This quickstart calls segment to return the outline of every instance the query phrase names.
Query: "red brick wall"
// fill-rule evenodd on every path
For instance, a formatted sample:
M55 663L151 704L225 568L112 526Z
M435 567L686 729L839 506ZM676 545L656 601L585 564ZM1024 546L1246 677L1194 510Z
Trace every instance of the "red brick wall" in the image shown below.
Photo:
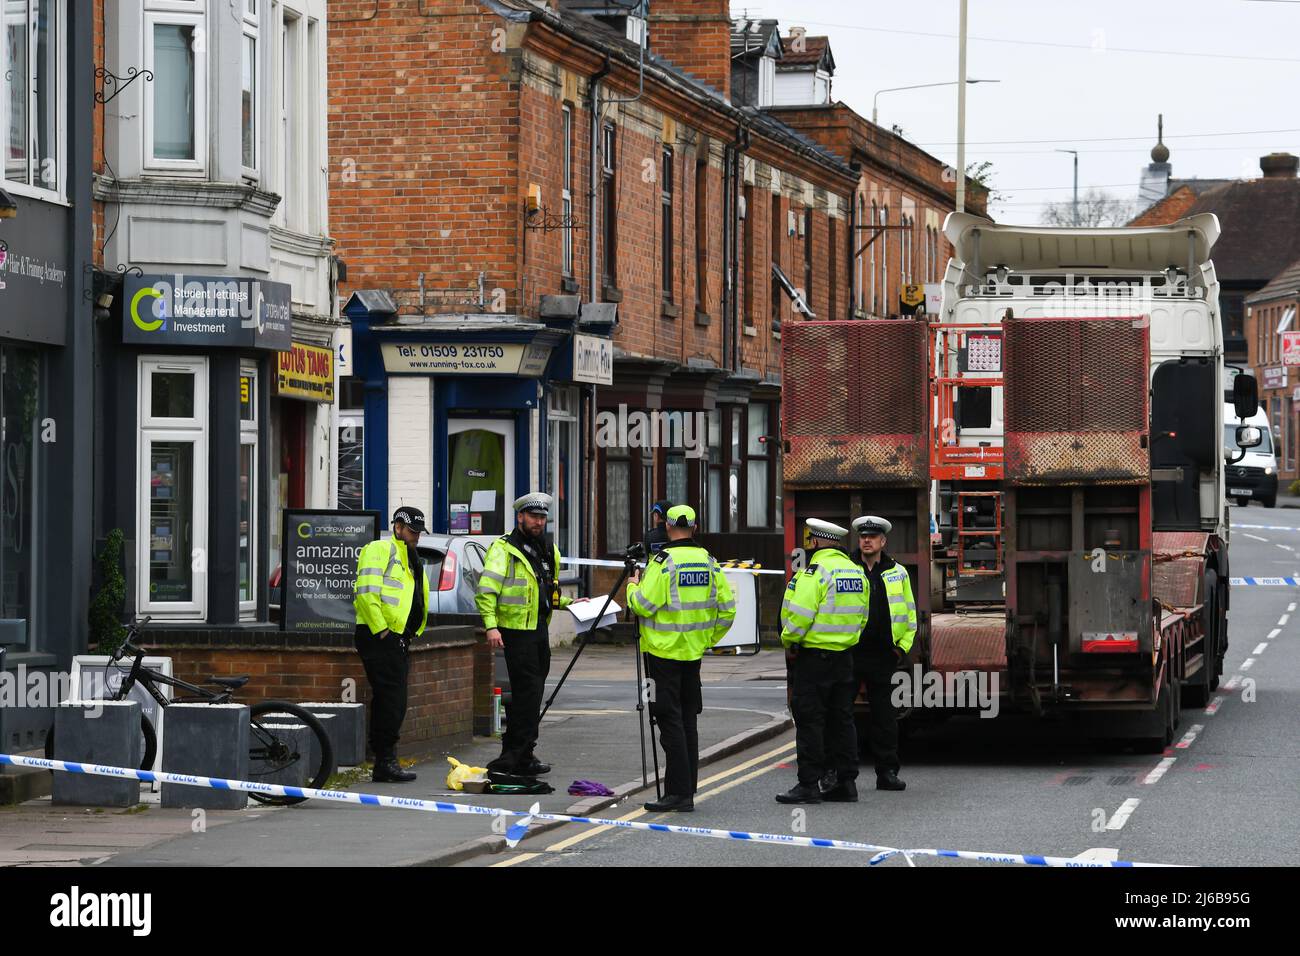
M250 681L235 695L238 702L253 704L265 699L280 699L292 702L344 700L344 680L355 680L356 701L366 704L368 720L371 693L359 656L352 650L339 648L295 649L260 647L204 647L151 645L151 652L173 658L174 676L200 686L211 676L251 675ZM468 741L473 731L474 646L464 645L412 646L407 715L399 748L402 755L426 752L439 746Z
M654 0L650 6L650 50L729 97L731 68L729 3L725 0Z
M487 287L507 289L506 309L517 308L517 269L522 203L516 159L519 147L519 104L518 59L504 42L504 21L463 0L389 0L330 4L329 42L331 91L329 107L331 231L349 268L349 288L394 288L402 305L414 305L421 272L429 290L476 288L480 271L486 272Z

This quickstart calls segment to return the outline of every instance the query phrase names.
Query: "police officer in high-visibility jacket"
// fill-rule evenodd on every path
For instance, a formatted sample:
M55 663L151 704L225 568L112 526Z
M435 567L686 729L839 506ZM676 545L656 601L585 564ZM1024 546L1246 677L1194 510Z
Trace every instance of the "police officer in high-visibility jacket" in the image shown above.
M506 706L507 725L500 755L486 766L489 771L532 777L550 772L551 767L535 757L545 682L550 666L549 625L553 609L567 607L572 601L560 594L558 584L560 552L546 540L545 529L552 500L550 495L534 491L515 500L516 529L493 543L486 554L474 603L483 619L490 647L503 648L511 686L511 700Z
M865 570L869 588L869 617L860 641L855 648L855 683L865 683L870 709L869 741L874 760L878 790L903 791L906 784L899 779L898 736L897 715L892 699L892 675L897 668L905 663L917 630L917 612L908 572L884 550L892 524L882 517L867 515L852 522L860 546L853 556Z
M695 510L685 504L666 509L666 543L649 562L643 578L636 572L627 589L627 607L640 618L640 643L652 689L651 712L658 724L666 761L664 798L644 804L650 812L692 811L698 775L698 746L697 717L702 710L701 657L726 634L736 615L736 600L717 561L691 538L697 524Z
M356 619L355 643L372 690L370 741L374 757L373 782L407 782L415 780L417 775L401 768L394 753L406 711L409 670L408 644L426 628L430 588L416 549L420 533L425 531L424 515L419 509L403 506L392 515L392 539L372 541L359 553L354 592Z
M855 690L852 650L868 618L866 576L845 551L849 530L821 519L807 519L807 534L814 548L806 569L795 574L788 584L781 612L781 638L790 663L791 709L796 726L798 784L789 791L775 796L778 803L813 804L825 801L857 802L858 757L853 708ZM818 784L833 771L836 777L823 792Z

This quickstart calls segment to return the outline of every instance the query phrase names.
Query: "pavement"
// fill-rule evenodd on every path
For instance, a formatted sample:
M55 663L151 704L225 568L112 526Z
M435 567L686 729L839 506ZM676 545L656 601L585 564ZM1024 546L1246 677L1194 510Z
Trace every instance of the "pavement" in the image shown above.
M0 810L0 866L240 866L279 865L312 866L447 865L504 850L505 841L488 816L441 814L310 801L294 808L251 807L238 811L197 811L161 808L157 794L143 786L141 807L131 810L53 806L47 797ZM414 784L372 784L368 773L333 788L522 810L538 802L544 811L584 815L622 803L637 805L654 795L653 770L647 796L642 787L634 656L631 647L587 647L544 720L537 755L555 768L546 779L557 791L551 795L510 797L452 792L444 784L450 766L443 755L409 766L420 775ZM705 708L700 720L701 766L707 766L787 731L792 726L786 707L783 658L780 652L764 651L752 657L707 657L702 670ZM499 739L477 738L450 755L480 768L499 753ZM617 792L615 797L578 799L565 791L575 779L598 780ZM553 656L548 698L570 658L563 649ZM530 828L530 839L557 825L538 823Z

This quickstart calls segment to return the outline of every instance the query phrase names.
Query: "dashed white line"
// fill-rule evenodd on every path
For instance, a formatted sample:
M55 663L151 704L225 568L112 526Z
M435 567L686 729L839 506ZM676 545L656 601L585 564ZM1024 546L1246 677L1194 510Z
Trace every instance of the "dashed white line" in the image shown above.
M1212 716L1216 714L1226 698L1217 695L1207 706L1204 711L1207 716Z
M1280 618L1278 622L1278 627L1282 628L1286 626L1289 620L1289 614L1283 614Z
M1282 632L1280 628L1275 628L1267 634L1266 640L1271 640Z
M1247 532L1242 532L1243 536L1258 541L1267 543L1268 539L1257 535L1251 534Z
M1177 757L1166 757L1160 761L1157 765L1141 782L1145 785L1151 785L1158 781L1172 766L1176 761Z
M1086 850L1074 858L1075 860L1086 861L1090 861L1113 862L1118 860L1119 849L1115 848L1097 847Z
M1234 692L1239 686L1242 679L1240 675L1236 674L1229 679L1224 686L1224 689L1230 692Z
M1140 803L1140 798L1129 798L1119 807L1106 824L1106 830L1118 830L1122 829L1130 816Z
M1288 612L1292 612L1296 611L1297 607L1297 603L1293 602L1288 605L1287 610Z
M1239 669L1244 671L1249 669L1253 666L1255 662L1255 658L1248 658L1242 662Z
M1187 749L1192 743L1203 729L1203 725L1194 724L1179 742L1175 745L1176 749Z
M1277 544L1275 545L1281 549L1286 550L1290 552L1294 552L1294 548L1290 546L1281 544Z
M1263 653L1270 645L1266 642L1262 642L1253 650L1252 654L1259 655Z

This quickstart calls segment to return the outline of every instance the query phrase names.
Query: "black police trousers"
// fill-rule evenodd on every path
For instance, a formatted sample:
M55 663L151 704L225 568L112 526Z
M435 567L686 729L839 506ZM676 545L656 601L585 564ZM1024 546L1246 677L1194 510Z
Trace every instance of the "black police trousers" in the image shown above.
M868 742L877 775L888 772L898 773L901 768L898 755L898 728L897 713L892 701L893 687L891 679L897 665L894 654L864 653L855 658L855 686L864 682L869 708Z
M691 797L696 791L698 776L698 742L697 717L702 711L701 660L684 661L661 658L645 652L646 675L652 681L650 711L659 728L661 742L665 755L664 794Z
M545 624L530 630L500 628L504 645L504 655L510 682L510 701L506 705L506 728L503 735L501 755L488 765L488 769L509 773L521 772L533 758L539 734L540 714L550 663L549 634Z
M790 668L791 690L791 709L796 725L797 761L798 779L801 784L814 785L829 771L835 771L840 781L856 780L858 773L857 746L853 709L856 685L853 679L853 654L849 651L833 651L801 646Z
M359 624L356 629L354 641L372 690L370 722L370 745L376 762L393 757L407 709L407 693L409 674L409 656L402 637L391 632L381 639L376 638L365 624Z

